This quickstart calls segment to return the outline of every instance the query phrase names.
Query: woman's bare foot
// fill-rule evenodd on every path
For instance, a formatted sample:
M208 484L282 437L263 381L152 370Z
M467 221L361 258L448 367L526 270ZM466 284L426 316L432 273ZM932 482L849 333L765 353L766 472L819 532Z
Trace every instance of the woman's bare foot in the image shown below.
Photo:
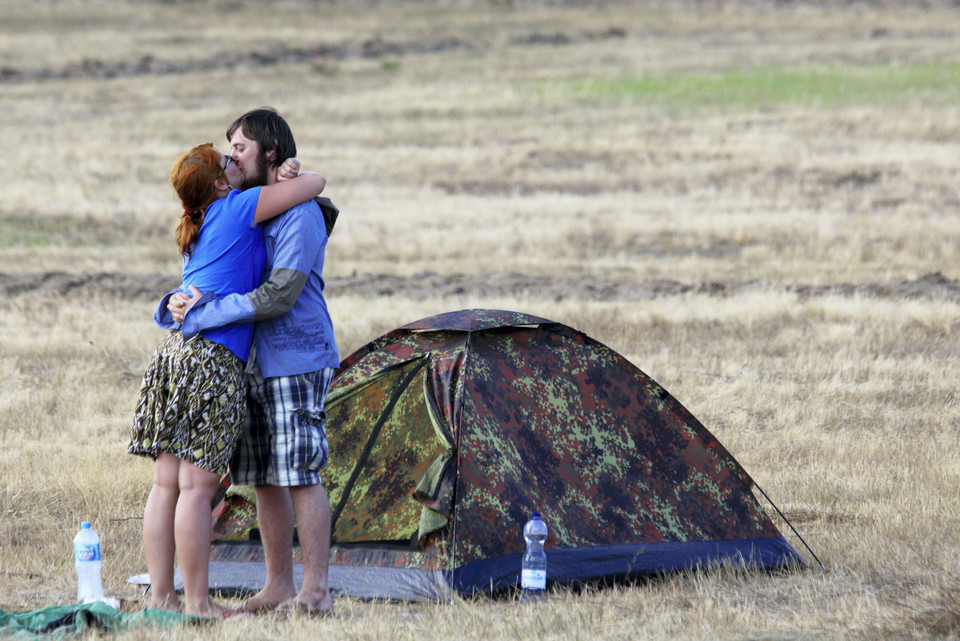
M182 612L183 606L181 600L176 595L164 597L158 597L158 595L153 595L153 596L148 607L151 609L158 609L178 613Z
M187 607L184 608L184 613L189 615L207 618L222 619L238 616L246 618L253 615L229 608L223 607L209 599L200 606L195 608Z

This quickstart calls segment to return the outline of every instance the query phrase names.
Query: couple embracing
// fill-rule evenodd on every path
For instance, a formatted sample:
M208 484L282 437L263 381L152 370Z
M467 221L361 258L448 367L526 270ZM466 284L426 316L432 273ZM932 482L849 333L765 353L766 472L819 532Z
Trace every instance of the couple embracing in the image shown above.
M151 607L222 619L237 613L277 609L325 614L334 607L327 579L330 536L330 505L319 475L327 463L324 401L339 360L331 320L323 294L323 265L330 226L316 199L327 183L321 174L299 171L295 142L288 124L275 109L264 107L239 116L228 128L229 153L221 153L208 143L185 152L175 163L170 178L184 208L175 234L183 260L181 287L166 295L154 312L157 325L170 330L156 351L143 377L128 452L155 459L154 479L144 512L143 543L151 584ZM211 537L211 501L228 470L234 484L255 486L258 522L266 555L267 577L263 589L236 609L227 609L210 599L208 574ZM295 524L303 556L303 579L298 592L293 579L292 549ZM174 589L174 555L180 562L184 585L183 602ZM337 211L326 201L328 215Z

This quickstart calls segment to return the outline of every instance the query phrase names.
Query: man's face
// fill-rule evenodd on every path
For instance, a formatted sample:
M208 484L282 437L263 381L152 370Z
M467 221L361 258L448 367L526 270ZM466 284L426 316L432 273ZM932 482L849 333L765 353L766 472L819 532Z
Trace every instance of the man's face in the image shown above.
M220 166L223 167L222 175L226 180L231 189L236 188L243 183L243 176L237 164L230 155L224 155L224 159Z
M245 189L257 186L263 186L267 184L266 170L259 161L260 151L258 143L246 137L241 126L234 134L231 140L231 154L243 177L240 189Z

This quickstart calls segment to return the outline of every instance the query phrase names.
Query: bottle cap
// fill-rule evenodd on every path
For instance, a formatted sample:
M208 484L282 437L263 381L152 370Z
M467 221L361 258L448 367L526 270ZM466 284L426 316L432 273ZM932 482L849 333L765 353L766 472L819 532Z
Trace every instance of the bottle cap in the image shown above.
M88 521L83 521L81 524L81 528L84 529L90 529L91 527L91 523Z
M541 517L540 513L533 513L532 517L534 518L532 519L537 519L541 518Z

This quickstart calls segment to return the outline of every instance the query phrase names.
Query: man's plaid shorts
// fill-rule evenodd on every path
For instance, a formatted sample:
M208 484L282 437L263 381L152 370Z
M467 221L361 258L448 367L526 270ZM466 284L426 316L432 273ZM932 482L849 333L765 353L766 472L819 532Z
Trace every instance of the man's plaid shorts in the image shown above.
M241 485L271 485L284 487L319 484L321 480L320 472L327 466L328 444L325 429L324 402L336 370L331 368L294 376L262 378L257 367L254 372L248 376L249 416L231 465L232 482Z

